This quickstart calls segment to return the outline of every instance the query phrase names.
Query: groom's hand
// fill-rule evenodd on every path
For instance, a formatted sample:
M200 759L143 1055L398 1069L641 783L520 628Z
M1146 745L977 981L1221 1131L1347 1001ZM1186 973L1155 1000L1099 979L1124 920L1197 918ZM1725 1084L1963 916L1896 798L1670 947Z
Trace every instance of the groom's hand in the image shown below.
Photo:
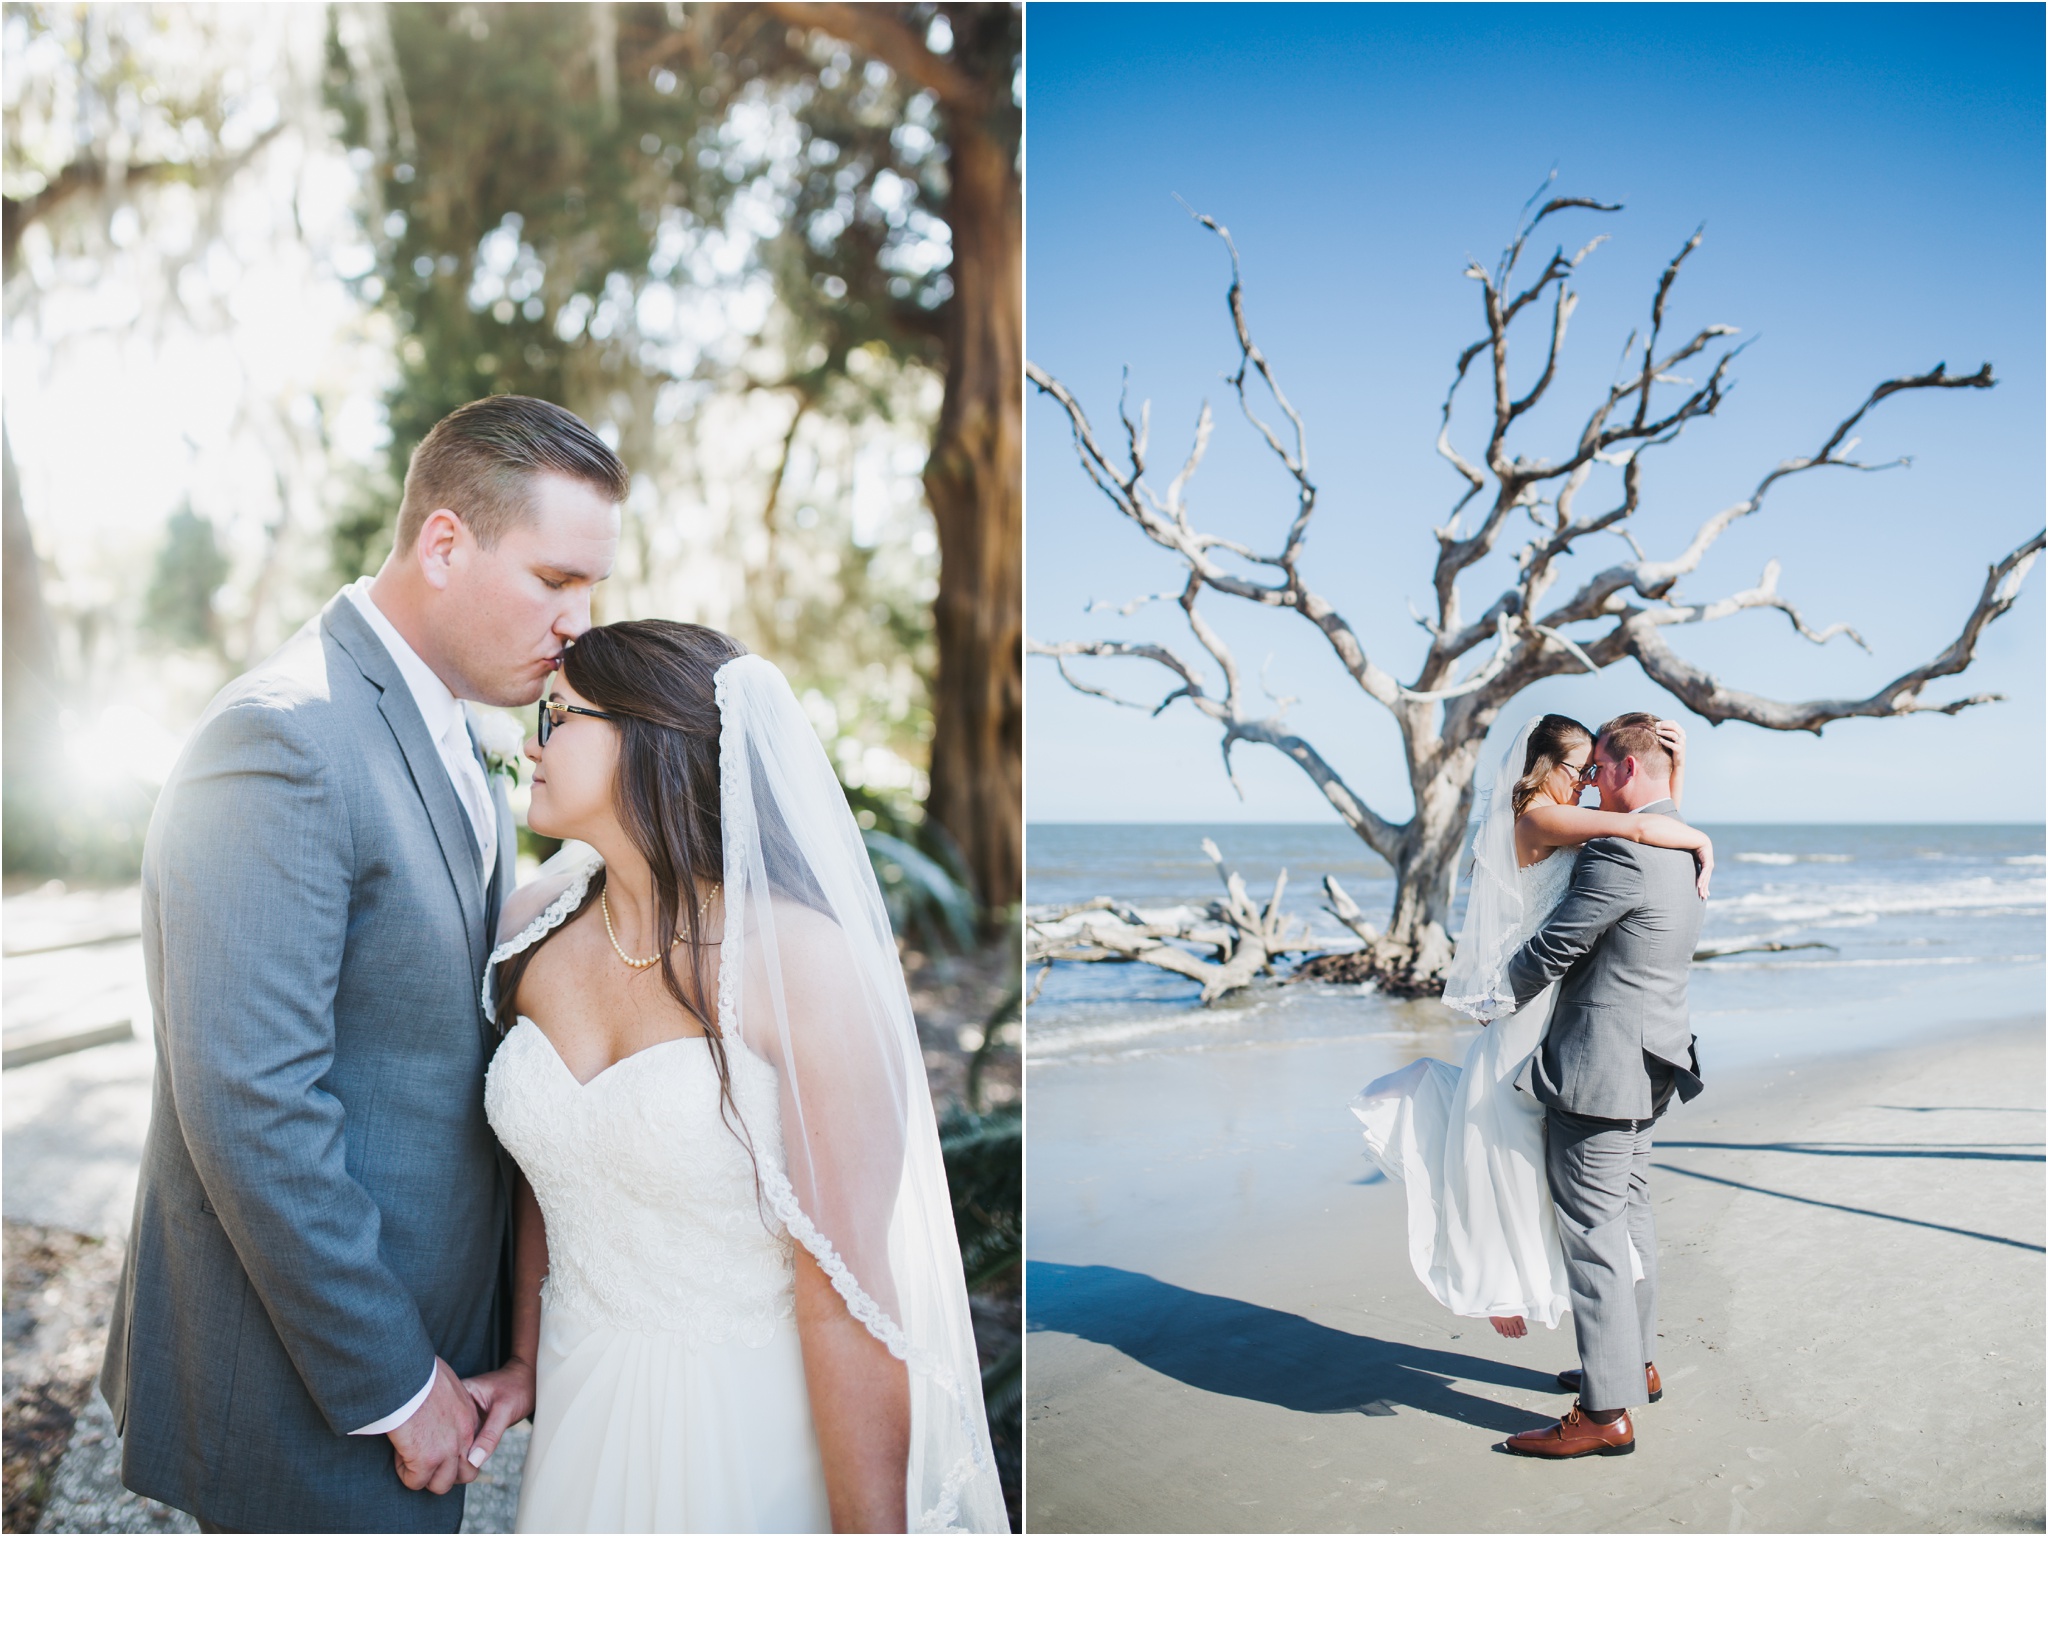
M483 1418L472 1448L467 1452L470 1465L480 1470L495 1450L505 1431L532 1413L536 1402L536 1373L533 1365L516 1357L497 1370L463 1380L462 1384Z
M476 1441L477 1421L476 1405L450 1367L437 1357L434 1383L425 1402L407 1421L387 1434L396 1451L395 1466L401 1484L415 1491L425 1489L437 1495L447 1494L454 1485L472 1482L478 1473L465 1457Z

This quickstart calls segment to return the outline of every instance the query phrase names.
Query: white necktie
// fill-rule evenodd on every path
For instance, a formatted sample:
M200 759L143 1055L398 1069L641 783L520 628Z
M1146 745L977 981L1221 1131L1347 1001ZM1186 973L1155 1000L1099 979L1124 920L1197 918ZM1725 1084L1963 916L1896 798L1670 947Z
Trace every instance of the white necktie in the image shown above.
M471 823L478 844L483 880L488 881L494 871L496 847L496 825L486 780L463 718L458 717L445 734L441 747L443 760L453 776L457 792Z

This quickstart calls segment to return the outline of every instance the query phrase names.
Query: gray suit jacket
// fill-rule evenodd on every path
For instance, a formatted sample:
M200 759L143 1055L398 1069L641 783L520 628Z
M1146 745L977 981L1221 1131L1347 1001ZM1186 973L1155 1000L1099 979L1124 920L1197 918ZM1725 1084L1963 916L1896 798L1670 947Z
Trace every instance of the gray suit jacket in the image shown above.
M498 787L498 867L486 885L474 834L400 671L359 613L340 595L277 653L216 696L161 794L147 835L143 871L143 939L157 1050L153 1101L128 1252L114 1311L101 1385L123 1434L123 1481L132 1489L229 1528L253 1531L451 1531L460 1526L463 1490L438 1497L399 1484L388 1439L346 1435L401 1408L429 1378L437 1354L464 1375L499 1363L509 1216L502 1156L483 1115L483 1078L491 1045L477 1000L497 911L513 882L516 833Z
M1506 977L1519 1005L1553 982L1560 982L1556 1006L1542 1044L1516 1082L1547 1105L1592 1118L1637 1119L1653 1116L1657 1086L1668 1079L1686 1101L1702 1089L1687 1000L1689 972L1702 918L1693 854L1602 837L1582 844L1570 890L1550 919L1510 959ZM1641 810L1677 814L1674 804L1663 800Z

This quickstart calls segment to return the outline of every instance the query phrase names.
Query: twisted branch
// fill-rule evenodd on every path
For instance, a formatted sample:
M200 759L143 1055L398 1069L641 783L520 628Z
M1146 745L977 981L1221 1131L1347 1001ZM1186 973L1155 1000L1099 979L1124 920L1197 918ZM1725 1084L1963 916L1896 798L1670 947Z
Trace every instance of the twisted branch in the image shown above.
M1853 717L1891 717L1922 713L1956 714L1965 709L2003 699L2003 694L1977 694L1940 704L1927 703L1919 695L1928 682L1963 671L1971 662L1984 629L2011 608L2023 580L2045 544L2040 533L1988 569L1982 593L1955 641L1929 662L1908 671L1865 699L1785 703L1724 686L1716 678L1678 657L1664 642L1654 621L1633 609L1618 633L1646 673L1709 722L1737 720L1780 731L1809 731L1819 734L1826 723Z

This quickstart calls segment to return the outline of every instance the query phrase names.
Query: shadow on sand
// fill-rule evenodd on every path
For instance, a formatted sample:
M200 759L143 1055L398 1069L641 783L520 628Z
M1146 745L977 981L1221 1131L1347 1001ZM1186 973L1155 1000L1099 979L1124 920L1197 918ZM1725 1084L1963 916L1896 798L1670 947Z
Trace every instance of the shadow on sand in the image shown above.
M1906 1225L2038 1253L2048 1253L2043 1245L1944 1224L1786 1192L1657 1161L1652 1168L1691 1179L1802 1205ZM1972 1154L1961 1157L1985 1157Z
M1389 1415L1406 1406L1505 1434L1528 1429L1538 1421L1532 1412L1456 1390L1453 1378L1528 1391L1557 1392L1554 1376L1486 1358L1420 1347L1332 1329L1302 1317L1225 1297L1202 1294L1117 1268L1034 1262L1027 1264L1027 1328L1069 1334L1115 1349L1148 1368L1200 1390L1262 1402L1301 1413Z

